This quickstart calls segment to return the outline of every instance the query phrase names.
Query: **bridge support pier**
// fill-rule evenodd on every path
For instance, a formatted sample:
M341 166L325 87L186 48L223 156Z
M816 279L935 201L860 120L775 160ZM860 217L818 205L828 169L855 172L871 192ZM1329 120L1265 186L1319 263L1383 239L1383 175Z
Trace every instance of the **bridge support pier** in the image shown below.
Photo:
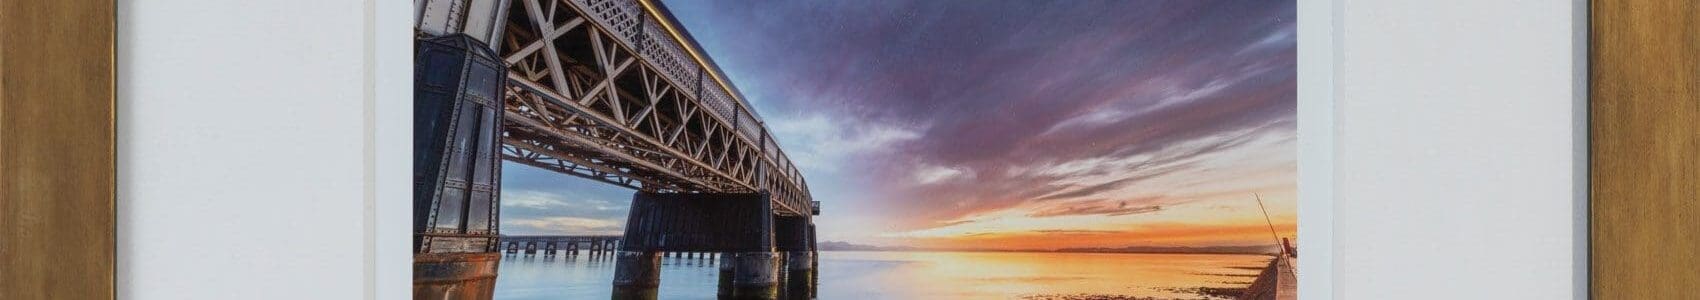
M784 299L812 299L814 295L816 260L816 254L813 242L813 228L811 216L798 216L796 217L776 217L774 221L775 225L775 240L777 248L785 253L784 274L783 280L784 286L782 293Z
M718 292L721 298L742 299L774 299L778 297L779 291L781 253L775 252L741 252L732 254L721 263L721 285Z
M815 251L790 251L786 253L785 264L786 270L785 274L786 292L789 298L812 299L813 289L813 285L816 275L816 267L817 259Z
M658 279L659 261L661 257L684 259L695 258L698 251L722 251L720 282L720 299L775 299L779 295L783 253L775 251L772 201L767 193L655 193L639 192L634 198L625 233L620 244L621 256L617 263L615 285L616 293L643 295L639 288L652 288L650 283Z
M500 257L498 253L491 252L487 253L448 253L418 254L414 256L414 275L413 294L416 299L492 299L496 281L497 267Z
M422 75L414 82L413 153L414 172L413 209L413 245L414 264L413 297L417 300L453 299L490 299L493 295L497 266L501 255L496 216L499 210L500 147L502 100L507 69L500 57L483 42L470 36L446 33L440 36L415 39L415 70Z
M717 253L722 259L717 263L718 271L718 284L719 294L723 295L730 294L730 288L733 286L732 281L734 274L735 267L731 264L732 258L735 254L730 252Z
M617 255L612 298L617 299L656 299L659 282L661 253L656 251L619 251Z

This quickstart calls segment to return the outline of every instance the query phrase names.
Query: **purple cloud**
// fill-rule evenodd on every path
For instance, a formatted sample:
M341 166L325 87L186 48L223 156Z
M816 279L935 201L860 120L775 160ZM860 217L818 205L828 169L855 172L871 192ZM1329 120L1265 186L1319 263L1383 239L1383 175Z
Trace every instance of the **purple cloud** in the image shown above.
M1228 153L1261 147L1291 147L1268 141L1292 139L1295 121L1294 1L667 1L667 5L774 128L782 147L799 159L816 197L836 214L859 214L892 221L894 229L940 227L969 215L1027 204L1056 202L1029 215L1122 215L1154 212L1186 200L1138 190L1154 181L1173 182L1222 168L1210 162Z

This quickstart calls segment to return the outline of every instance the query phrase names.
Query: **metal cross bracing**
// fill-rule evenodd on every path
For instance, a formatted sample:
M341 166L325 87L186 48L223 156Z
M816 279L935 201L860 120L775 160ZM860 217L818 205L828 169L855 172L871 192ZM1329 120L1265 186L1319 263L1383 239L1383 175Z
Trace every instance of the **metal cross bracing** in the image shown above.
M809 215L814 209L807 186L799 171L769 135L765 125L689 38L659 6L646 0L513 0L494 46L509 66L504 118L503 158L514 162L649 192L714 193L770 192L776 214Z

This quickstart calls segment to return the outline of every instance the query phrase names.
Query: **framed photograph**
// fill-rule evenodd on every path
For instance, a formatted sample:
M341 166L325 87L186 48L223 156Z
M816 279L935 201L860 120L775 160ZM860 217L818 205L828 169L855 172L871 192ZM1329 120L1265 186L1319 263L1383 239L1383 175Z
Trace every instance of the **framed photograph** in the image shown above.
M1684 299L1700 281L1696 213L1700 53L1694 41L1700 5L1675 0L1577 1L1547 11L1490 3L1467 9L1441 5L1420 18L1398 3L1313 0L1237 1L806 1L550 0L309 1L241 3L71 1L0 1L0 299L1315 299L1563 296L1585 299ZM1528 275L1515 266L1567 258L1574 271ZM1575 101L1565 117L1562 105L1489 98L1504 96ZM1561 122L1496 126L1538 113ZM1573 208L1542 199L1492 198L1569 194ZM1568 177L1571 189L1531 193L1509 189L1541 189ZM1571 172L1534 179L1512 177L1564 168ZM1434 110L1389 101L1433 99ZM1541 84L1569 86L1569 92L1533 93ZM1485 24L1508 26L1467 32L1450 30ZM1419 194L1370 199L1379 191Z
M1296 1L1144 1L1083 3L882 1L866 2L548 1L417 1L414 77L414 297L420 299L682 298L1063 299L1293 299L1298 293L1298 157L1298 9Z

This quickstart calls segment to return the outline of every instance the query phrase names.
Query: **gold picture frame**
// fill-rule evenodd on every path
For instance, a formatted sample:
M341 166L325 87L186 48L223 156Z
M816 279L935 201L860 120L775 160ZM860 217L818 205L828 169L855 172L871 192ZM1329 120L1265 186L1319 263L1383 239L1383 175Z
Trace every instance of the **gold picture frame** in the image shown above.
M1700 278L1700 236L1700 4L1685 0L1593 0L1591 4L1589 42L1589 89L1590 295L1593 299L1691 299Z
M110 0L69 0L61 1L0 1L0 299L113 299L115 291L115 47L115 3Z

